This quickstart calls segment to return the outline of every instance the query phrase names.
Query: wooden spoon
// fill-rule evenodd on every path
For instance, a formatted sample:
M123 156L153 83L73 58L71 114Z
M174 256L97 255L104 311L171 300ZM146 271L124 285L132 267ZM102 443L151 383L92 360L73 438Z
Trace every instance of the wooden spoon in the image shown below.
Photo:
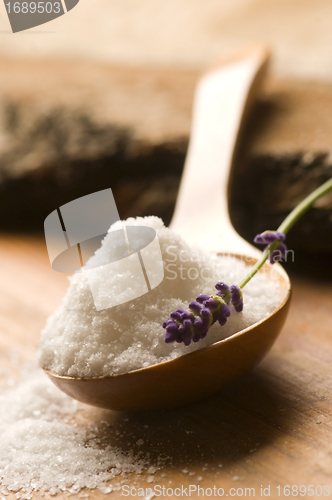
M259 48L219 66L204 76L199 83L195 98L193 121L190 144L181 186L171 227L182 234L188 242L202 247L209 251L237 253L237 258L250 259L252 263L261 254L237 234L230 223L228 212L227 189L236 145L242 123L268 59L266 50ZM282 328L287 315L291 287L287 274L279 264L265 264L260 272L271 273L270 278L276 280L280 287L281 298L279 307L265 319L221 341L170 361L119 375L85 379L60 376L46 371L51 380L63 391L74 398L88 404L115 410L153 410L180 406L203 398L217 391L253 368L268 352Z

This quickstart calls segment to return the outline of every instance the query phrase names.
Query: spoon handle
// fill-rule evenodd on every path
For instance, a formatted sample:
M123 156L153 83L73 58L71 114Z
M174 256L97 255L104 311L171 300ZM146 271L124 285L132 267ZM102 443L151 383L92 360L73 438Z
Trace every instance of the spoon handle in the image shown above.
M258 48L210 71L199 81L195 94L190 142L174 214L170 227L181 234L190 243L208 251L219 252L245 253L256 256L258 251L237 234L230 221L228 207L228 185L235 152L242 123L255 94L256 89L267 64L268 52L263 48Z

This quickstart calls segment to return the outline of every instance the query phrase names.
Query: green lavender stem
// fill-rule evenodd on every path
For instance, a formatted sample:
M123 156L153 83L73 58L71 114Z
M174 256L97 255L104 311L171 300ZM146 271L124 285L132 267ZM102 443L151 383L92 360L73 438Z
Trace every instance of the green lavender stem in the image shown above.
M277 231L287 234L292 227L312 206L314 202L332 190L332 178L331 178L305 198L298 206L294 208L278 228ZM270 254L274 250L278 247L279 241L275 241L269 245L263 253L260 259L253 267L245 278L237 285L242 289L260 269L266 261Z

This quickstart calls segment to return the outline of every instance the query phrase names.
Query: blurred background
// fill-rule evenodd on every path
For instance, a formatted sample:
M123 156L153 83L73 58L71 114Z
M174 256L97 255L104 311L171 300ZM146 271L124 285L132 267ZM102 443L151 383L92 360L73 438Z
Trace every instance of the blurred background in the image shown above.
M256 233L268 228L274 229L299 200L332 175L332 4L330 0L159 0L80 0L79 4L67 14L44 25L14 35L11 31L4 4L0 8L0 231L42 232L44 218L57 207L75 198L106 187L112 187L121 218L153 214L161 216L167 225L171 219L188 143L194 87L201 73L214 62L236 51L261 43L269 45L273 54L270 72L245 127L235 165L235 175L230 194L231 218L238 232L251 241ZM328 262L332 251L332 197L326 196L297 226L289 237L290 247L316 256L317 265Z

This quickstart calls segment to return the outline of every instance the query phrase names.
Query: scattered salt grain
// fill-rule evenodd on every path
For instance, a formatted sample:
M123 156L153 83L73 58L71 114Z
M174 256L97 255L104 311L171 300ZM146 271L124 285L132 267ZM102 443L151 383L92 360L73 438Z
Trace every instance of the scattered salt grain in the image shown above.
M100 486L99 489L103 494L108 494L112 492L113 490L113 488L112 487L104 486Z
M170 313L178 308L187 308L190 301L200 294L213 294L216 281L220 280L233 284L246 275L248 268L244 262L232 257L221 258L192 248L176 233L164 226L162 220L154 216L127 220L126 226L149 226L155 229L159 240L164 264L165 275L163 281L155 288L148 293L126 303L100 311L96 310L90 288L84 273L75 274L70 280L68 291L58 309L50 316L42 333L39 354L39 364L56 374L77 377L91 377L118 374L170 360L229 336L267 316L281 302L277 282L272 282L260 272L244 289L244 312L232 314L224 327L215 324L204 339L187 347L182 344L165 344L164 339L165 332L162 327L162 322L168 318ZM110 231L104 240L101 247L91 259L104 259L106 255L115 257L116 247L114 239L119 232ZM109 296L116 292L118 280L122 277L115 272L108 280L107 285L100 279L100 293ZM129 285L137 280L134 274L125 276ZM110 229L117 229L116 224Z
M53 385L43 373L38 371L13 388L8 389L0 395L0 493L5 496L9 490L17 493L17 498L29 499L34 491L48 492L52 495L66 491L76 495L83 488L98 488L104 492L112 491L106 483L121 473L139 473L147 467L144 460L110 445L103 447L98 446L92 429L78 427L64 422L64 416L74 417L80 407L78 403L62 393Z

